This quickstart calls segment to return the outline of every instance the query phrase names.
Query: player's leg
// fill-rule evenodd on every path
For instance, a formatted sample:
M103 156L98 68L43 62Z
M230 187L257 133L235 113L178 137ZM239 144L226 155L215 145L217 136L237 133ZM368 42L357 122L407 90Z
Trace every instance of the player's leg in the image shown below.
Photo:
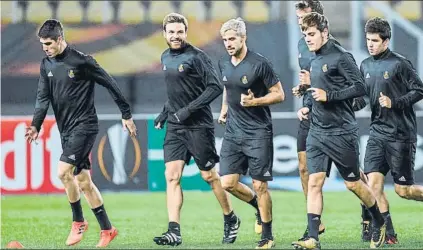
M307 205L307 221L308 219L307 235L292 243L295 248L304 249L320 249L319 232L319 228L321 224L321 216L323 209L323 199L322 188L328 172L332 163L331 159L320 149L324 146L321 140L321 136L310 133L307 139L307 164L309 175Z
M66 241L66 245L70 246L78 243L83 239L83 234L88 228L88 222L84 219L83 212L80 199L80 190L76 181L73 175L73 165L63 161L59 161L58 168L58 176L64 186L67 196L71 206L73 216L73 220L70 232Z
M215 164L219 162L219 157L217 154L215 144L214 129L199 129L197 130L191 130L186 136L186 144L196 163L199 168L202 177L210 186L223 211L224 225L224 233L222 243L232 243L236 240L241 221L235 214L232 208L229 197L222 186L220 178L215 168Z
M272 211L272 201L270 193L268 189L268 181L273 180L272 170L273 168L273 137L268 138L258 139L243 139L242 148L243 153L248 157L248 164L249 172L253 180L253 188L257 196L258 205L262 222L262 229L261 238L256 248L263 249L273 248L275 245L274 236L272 230L272 224L273 220Z
M240 175L247 173L248 165L248 160L246 156L242 151L242 140L240 139L229 138L225 137L223 140L222 147L220 153L220 168L219 172L221 176L221 182L224 189L239 199L248 203L255 208L256 212L255 232L260 235L262 231L262 225L261 220L260 213L258 208L257 197L253 191L247 186L239 181Z
M364 242L370 241L371 235L371 215L366 206L360 200L361 209L362 213L361 211L362 223L361 221L362 226L362 230L361 237ZM361 169L360 170L360 178L366 185L370 185L368 183L368 179L367 177Z
M167 245L176 246L182 243L180 224L180 213L183 202L183 194L180 182L184 166L190 160L190 155L184 143L182 134L186 132L185 130L167 130L164 143L165 176L166 182L166 193L168 216L168 230L160 236L154 238L153 241L159 245Z
M300 125L298 132L297 139L297 151L299 163L298 165L299 167L299 172L302 188L306 199L307 201L309 175L307 167L306 143L306 142L309 131L309 127L305 124L304 120L303 120ZM319 229L319 234L321 234L325 232L325 227L323 223L321 222ZM308 227L307 227L303 235L299 240L303 239L308 237Z
M385 157L386 153L385 144L384 140L378 139L374 137L370 137L367 143L365 156L364 161L364 170L367 175L368 179L368 184L376 198L378 205L380 211L385 220L387 229L386 230L386 236L385 243L390 244L397 244L397 237L393 225L391 217L389 210L389 205L388 201L384 192L384 182L386 174L388 173L390 169Z
M88 222L84 219L83 214L80 198L80 189L76 180L74 177L74 166L81 161L81 153L77 153L81 151L81 140L76 140L74 135L68 134L66 135L62 135L62 143L61 141L63 152L61 156L58 167L58 176L63 184L69 201L72 209L73 217L73 221L72 225L71 230L66 241L66 245L70 246L78 243L83 239L83 234L88 228Z
M92 180L89 169L90 164L87 158L84 169L80 168L80 172L76 174L76 179L80 188L83 193L100 226L101 231L100 235L100 239L96 247L104 247L108 246L111 241L118 235L118 231L111 223L105 208L102 196L100 192Z
M308 128L304 128L300 126L298 131L297 140L297 148L299 172L302 188L306 199L307 199L307 195L308 185L309 174L307 169L306 146L306 141L309 129Z
M389 165L390 165L395 185L395 191L400 197L405 199L419 201L423 201L423 186L414 184L414 179L414 173L413 173L415 160L416 148L416 143L400 142L393 143L387 143L387 160Z
M91 167L89 160L89 155L98 133L78 130L74 130L69 138L67 150L64 152L75 167L73 173L78 184L79 189L83 192L88 202L100 225L101 230L100 239L96 247L106 247L118 234L116 228L112 227L104 207L102 196L97 188L92 181L89 171Z
M358 134L356 133L350 133L352 134L347 134L335 136L330 136L327 139L328 151L326 152L334 161L348 189L354 193L364 204L368 209L372 216L372 237L370 245L371 248L377 248L383 246L385 238L386 228L386 224L383 217L380 212L374 195L369 186L364 183L360 178Z

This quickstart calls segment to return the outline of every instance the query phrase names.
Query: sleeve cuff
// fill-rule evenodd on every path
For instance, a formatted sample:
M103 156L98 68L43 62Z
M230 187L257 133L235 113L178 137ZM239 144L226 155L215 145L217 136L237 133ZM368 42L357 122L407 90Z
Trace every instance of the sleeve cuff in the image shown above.
M125 113L123 114L122 115L122 119L127 120L132 118L132 114L130 113Z

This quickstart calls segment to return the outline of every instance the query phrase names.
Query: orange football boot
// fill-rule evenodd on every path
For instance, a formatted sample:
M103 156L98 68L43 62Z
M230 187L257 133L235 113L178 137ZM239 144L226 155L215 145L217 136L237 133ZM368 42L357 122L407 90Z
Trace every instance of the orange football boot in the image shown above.
M68 237L66 241L66 245L69 246L75 245L81 241L83 237L83 233L87 231L88 229L88 222L86 221L82 222L74 222L72 223L72 227Z
M101 230L100 235L100 240L96 247L107 247L112 240L118 235L118 232L116 228L112 226L113 227L109 230Z

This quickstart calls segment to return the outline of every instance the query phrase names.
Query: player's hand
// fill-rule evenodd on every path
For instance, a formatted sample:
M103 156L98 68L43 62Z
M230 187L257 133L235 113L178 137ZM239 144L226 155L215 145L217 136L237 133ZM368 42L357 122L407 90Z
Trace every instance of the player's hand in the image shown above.
M162 112L162 113L159 114L154 121L154 125L156 129L162 129L164 126L166 122L167 118L167 112L166 114Z
M176 113L173 114L173 115L175 119L178 123L182 123L184 121L189 117L191 113L189 111L187 107L179 109Z
M248 95L242 94L241 95L241 100L240 104L244 107L249 107L254 106L254 96L253 92L249 89L248 90Z
M227 112L223 113L221 112L219 117L218 119L218 123L222 125L225 125L226 124Z
M31 127L26 127L25 138L29 143L33 143L31 142L35 141L35 144L37 139L39 134L36 128L34 127L36 126L29 126Z
M327 94L325 90L317 88L310 88L306 91L312 91L312 96L315 101L326 102L327 100Z
M129 131L131 137L135 137L137 134L137 129L135 124L132 118L126 120L124 119L122 119L122 123L124 131Z
M299 80L300 84L304 84L309 85L311 84L310 76L310 72L305 70L301 70L299 74Z
M379 102L381 107L391 108L392 103L390 98L386 96L381 92L380 93Z
M292 92L295 97L300 98L301 96L300 89L300 85L298 85L292 88Z
M300 109L297 112L297 116L300 121L306 120L308 119L308 115L309 111L310 111L308 107L304 107Z

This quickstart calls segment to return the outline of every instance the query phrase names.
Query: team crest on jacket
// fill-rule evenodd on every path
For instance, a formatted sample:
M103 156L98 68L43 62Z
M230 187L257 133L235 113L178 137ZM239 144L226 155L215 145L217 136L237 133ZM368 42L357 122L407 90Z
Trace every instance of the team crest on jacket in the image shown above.
M245 76L243 76L241 80L243 84L247 84L248 82L247 77Z
M328 68L327 69L327 64L324 64L322 67L322 71L325 72L327 72Z
M70 71L69 69L68 75L70 79L71 77L71 79L75 77L74 72L72 69Z
M389 78L389 74L388 71L385 71L383 77L385 78L383 79L388 79Z
M178 68L179 73L180 72L183 72L184 70L183 64L180 64Z

